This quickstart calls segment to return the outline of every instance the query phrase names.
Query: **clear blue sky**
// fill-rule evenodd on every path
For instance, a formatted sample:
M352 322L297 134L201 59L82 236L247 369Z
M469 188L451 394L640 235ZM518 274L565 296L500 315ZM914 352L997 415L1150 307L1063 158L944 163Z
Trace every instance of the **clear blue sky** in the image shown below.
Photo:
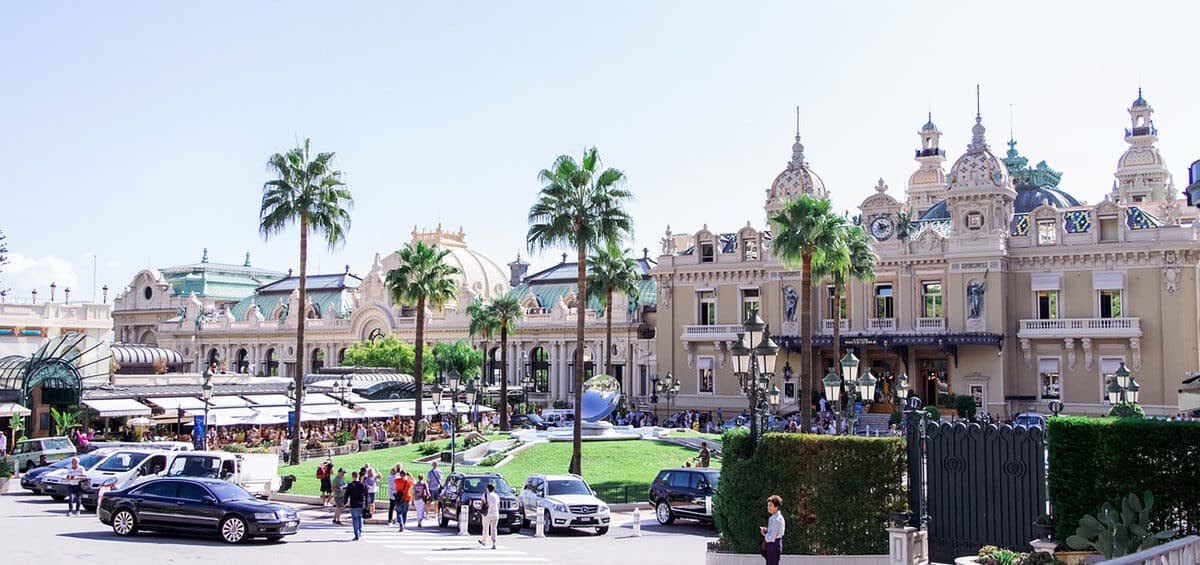
M90 296L94 253L99 283L120 290L140 268L196 262L206 246L212 260L239 263L249 250L255 264L286 270L298 260L295 231L265 242L256 234L265 158L308 135L318 149L336 151L357 203L347 244L331 253L317 246L311 264L323 271L367 271L374 252L392 252L409 240L412 225L465 227L469 244L504 264L523 248L527 211L539 188L535 174L557 155L595 144L608 164L625 170L635 196L636 242L656 254L662 230L735 229L749 221L761 227L764 191L789 158L797 104L808 159L832 191L838 209L856 207L882 176L898 196L915 165L916 132L931 107L951 161L966 147L975 107L975 83L982 84L984 121L993 150L1005 150L1011 103L1021 152L1065 172L1062 187L1092 203L1108 191L1139 82L1154 108L1164 155L1182 189L1188 162L1200 157L1200 86L1195 38L1200 3L1102 2L636 2L351 2L7 2L0 25L0 164L4 171L0 223L14 256L0 284L25 297L34 285L76 285L75 298ZM533 259L535 268L559 260L553 252Z

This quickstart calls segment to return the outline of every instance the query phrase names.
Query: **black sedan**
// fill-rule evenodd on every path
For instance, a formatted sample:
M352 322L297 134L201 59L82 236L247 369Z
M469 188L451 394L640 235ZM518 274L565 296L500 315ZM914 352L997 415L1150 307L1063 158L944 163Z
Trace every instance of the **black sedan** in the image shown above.
M459 517L460 505L467 506L468 529L480 529L482 525L482 502L486 494L486 486L492 483L500 500L498 531L507 528L511 534L519 532L524 523L519 501L504 478L497 473L481 474L454 473L449 476L443 489L439 503L439 527L446 528L451 520L457 521Z
M126 489L104 495L97 514L103 524L111 525L118 536L133 536L141 530L165 531L217 535L227 543L238 543L254 537L264 537L274 542L298 531L299 519L295 510L285 506L258 500L244 489L231 483L214 479L162 478L142 482Z
M56 470L65 468L70 465L71 458L64 458L48 465L31 469L22 475L20 481L22 488L29 490L36 494L42 494L39 482L40 478L45 474Z
M513 428L532 428L541 431L545 431L551 426L544 421L536 414L513 414L510 419L510 426Z

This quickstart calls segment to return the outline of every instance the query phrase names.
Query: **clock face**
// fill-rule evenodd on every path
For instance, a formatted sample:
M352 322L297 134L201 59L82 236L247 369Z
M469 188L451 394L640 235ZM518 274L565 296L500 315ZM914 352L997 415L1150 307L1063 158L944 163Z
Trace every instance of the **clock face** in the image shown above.
M871 235L880 241L889 239L892 235L894 231L894 226L892 220L885 216L881 216L874 219L870 226Z

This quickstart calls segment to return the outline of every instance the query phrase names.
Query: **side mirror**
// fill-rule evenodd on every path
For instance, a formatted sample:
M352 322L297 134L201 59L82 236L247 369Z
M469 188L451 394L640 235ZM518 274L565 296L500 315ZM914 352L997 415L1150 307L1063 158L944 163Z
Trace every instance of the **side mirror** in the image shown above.
M202 497L201 502L205 504L212 505L216 504L216 499L211 496L206 495Z

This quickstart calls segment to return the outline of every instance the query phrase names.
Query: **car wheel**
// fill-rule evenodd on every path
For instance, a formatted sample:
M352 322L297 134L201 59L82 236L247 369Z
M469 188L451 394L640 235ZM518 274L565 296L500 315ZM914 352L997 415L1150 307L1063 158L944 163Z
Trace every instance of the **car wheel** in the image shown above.
M247 529L245 521L241 517L235 516L231 516L222 521L220 528L220 534L223 541L232 544L236 544L245 540L247 536Z
M672 513L670 507L666 501L661 501L656 505L656 509L655 513L657 521L662 525L670 525L675 521L675 517Z
M438 521L440 528L446 528L449 523L448 517L447 519L443 511L439 510L439 514Z
M514 526L509 528L509 534L518 534L521 532L522 528L521 526Z
M609 530L609 526L605 526L601 527L596 528L596 535L601 536L607 534Z
M113 515L112 522L113 532L120 536L132 536L136 534L138 530L137 520L133 513L128 510L119 510Z
M544 510L544 533L548 535L556 531L553 523L551 514L549 510Z
M55 501L61 501L65 500L66 497L61 495L51 495L51 498Z

